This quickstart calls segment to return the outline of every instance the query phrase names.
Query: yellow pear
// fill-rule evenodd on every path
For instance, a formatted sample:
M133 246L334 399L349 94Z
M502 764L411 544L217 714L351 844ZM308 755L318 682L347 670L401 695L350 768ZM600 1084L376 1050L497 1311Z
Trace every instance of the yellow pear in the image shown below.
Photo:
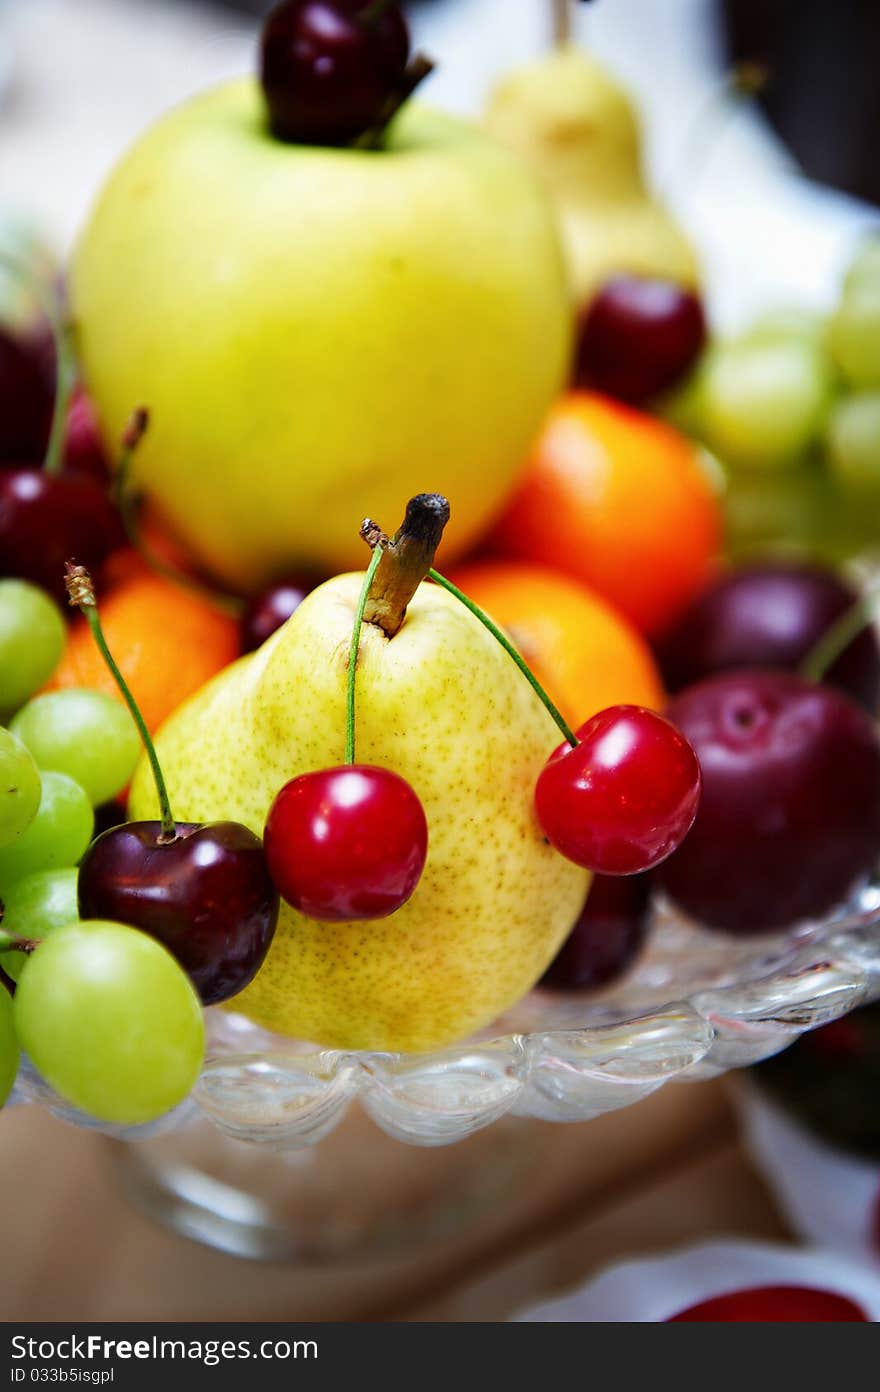
M629 94L592 57L572 45L564 45L528 67L512 72L499 82L492 93L485 120L489 133L524 159L542 179L555 203L567 252L574 302L583 306L610 274L623 271L658 276L694 286L698 273L694 251L672 217L646 186L642 162L640 126Z
M335 1047L419 1051L442 1047L488 1025L536 982L571 928L588 889L589 874L560 856L544 839L533 812L533 790L539 771L560 737L552 720L506 652L467 609L437 585L417 583L427 571L437 536L414 568L406 523L383 556L363 625L356 674L356 761L393 769L410 783L423 803L430 833L426 868L411 900L387 919L346 923L316 922L284 904L273 944L258 977L231 1005L269 1030ZM162 728L156 743L177 817L192 821L235 819L261 833L275 794L294 776L344 763L347 668L362 574L343 574L312 591L289 621L254 654L241 659L190 699ZM133 781L130 810L135 819L154 817L158 803L145 762Z

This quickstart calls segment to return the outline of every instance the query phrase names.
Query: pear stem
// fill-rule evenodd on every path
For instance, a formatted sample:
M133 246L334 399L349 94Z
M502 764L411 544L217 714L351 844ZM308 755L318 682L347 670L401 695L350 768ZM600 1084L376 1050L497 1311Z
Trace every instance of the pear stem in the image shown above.
M50 475L57 475L63 466L69 411L77 376L69 326L62 318L55 295L51 294L27 265L16 257L0 251L0 266L4 266L10 273L30 283L50 329L56 356L56 391L49 439L43 465L44 472Z
M428 573L429 578L452 595L468 609L501 645L529 683L569 744L573 748L578 745L579 741L552 700L511 641L489 616L486 612L449 580L432 568Z
M390 540L367 518L361 528L361 535L372 547L384 539L381 562L368 595L364 615L364 620L381 628L388 638L393 638L403 624L408 605L419 585L427 577L450 514L449 502L441 495L425 493L412 498L407 505L405 520Z
M93 580L86 568L67 562L65 569L65 578L71 607L78 608L88 623L96 644L123 698L136 725L151 766L161 812L161 827L160 844L174 841L178 834L164 778L152 738L132 693L110 651L105 639L98 614Z
M551 14L552 40L555 47L563 47L571 42L572 36L570 0L551 0Z
M877 602L880 597L880 589L875 588L867 590L833 622L817 641L799 665L800 676L812 681L821 681L835 661L858 635L874 618Z
M383 555L383 542L378 542L375 546L364 579L356 612L348 660L347 681L346 748L345 762L350 765L355 763L355 692L358 655L365 608L372 584Z

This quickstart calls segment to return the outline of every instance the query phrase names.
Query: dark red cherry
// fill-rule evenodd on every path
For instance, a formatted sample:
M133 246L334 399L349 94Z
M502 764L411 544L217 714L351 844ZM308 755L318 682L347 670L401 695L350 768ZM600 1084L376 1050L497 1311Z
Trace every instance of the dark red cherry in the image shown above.
M853 1300L838 1293L801 1286L766 1286L751 1288L713 1297L694 1305L671 1317L668 1322L868 1322L868 1316Z
M674 282L631 275L617 275L604 283L581 317L578 329L574 378L576 385L591 388L636 406L669 389L684 377L701 352L706 342L706 324L699 296Z
M52 475L38 469L0 470L0 576L26 579L42 587L66 604L64 568L66 562L73 559L93 571L98 569L110 552L123 544L125 539L121 522L105 491L95 480L80 474L67 473Z
M250 601L241 619L241 651L247 653L255 650L290 618L314 586L313 582L305 576L292 576L268 587Z
M269 15L263 30L261 50L261 77L273 133L281 140L298 143L345 145L376 126L402 77L408 53L408 31L397 6L391 6L372 24L361 19L357 8L344 0L286 0Z
M719 672L749 667L796 670L833 623L851 608L858 598L854 588L832 571L811 564L773 561L739 568L719 577L693 601L660 645L659 656L667 689L674 692ZM823 680L843 690L872 714L880 707L880 644L872 627L865 626L828 670Z
M411 897L422 874L427 853L428 831L423 806L409 783L391 770L365 765L346 765L297 776L282 788L270 809L263 838L270 874L283 898L306 916L323 921L377 920L393 913Z
M597 876L593 880L582 911L569 936L539 983L544 988L567 991L585 991L599 989L621 976L639 953L646 935L650 900L650 878L644 875L618 876Z
M105 830L88 848L80 865L78 881L79 911L84 918L109 919L127 923L148 933L166 946L189 974L205 1005L217 1004L239 993L253 978L263 962L275 932L280 900L270 879L259 838L241 824L226 821L204 825L178 824L175 840L163 842L160 822L135 822Z
M536 817L549 841L566 857L599 874L624 875L639 873L659 864L683 841L693 823L700 795L700 765L687 739L667 720L643 707L619 705L598 713L576 731L579 742L575 748L561 743L541 771L535 789Z
M46 380L38 352L0 327L0 464L29 463L41 460L47 444L52 414L52 392Z
M703 793L695 823L683 846L656 872L660 884L685 913L707 925L738 934L762 933L823 915L846 899L870 874L880 855L880 749L874 724L860 707L835 690L784 672L750 671L718 675L685 690L672 701L668 712L696 750L703 771Z
M103 444L94 407L89 397L82 388L76 388L69 408L64 454L65 471L87 475L105 486L110 476L110 467Z

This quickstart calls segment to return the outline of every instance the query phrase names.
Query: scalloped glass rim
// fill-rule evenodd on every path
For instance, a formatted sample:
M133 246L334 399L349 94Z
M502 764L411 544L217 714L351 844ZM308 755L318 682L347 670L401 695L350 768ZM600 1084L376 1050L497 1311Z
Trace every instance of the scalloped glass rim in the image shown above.
M880 994L880 880L874 880L840 912L774 936L735 939L700 928L657 901L647 948L628 975L606 992L587 996L535 990L484 1034L437 1053L415 1055L329 1050L267 1034L238 1014L209 1010L209 1051L201 1077L188 1102L149 1127L105 1127L64 1104L24 1060L16 1086L16 1099L39 1102L63 1119L127 1140L141 1139L184 1127L202 1114L232 1138L283 1150L315 1144L329 1133L355 1099L390 1136L415 1145L442 1145L464 1138L508 1113L551 1121L578 1122L636 1102L674 1078L705 1078L756 1062L780 1050L801 1034Z

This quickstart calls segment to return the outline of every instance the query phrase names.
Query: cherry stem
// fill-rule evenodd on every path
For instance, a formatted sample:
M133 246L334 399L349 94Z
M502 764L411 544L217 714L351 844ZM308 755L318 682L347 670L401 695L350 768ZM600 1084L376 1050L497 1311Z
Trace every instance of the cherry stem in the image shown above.
M363 582L356 611L348 661L347 682L346 749L345 762L351 766L355 761L355 700L356 672L361 634L365 609L371 588L384 551L383 543L379 541L375 546Z
M0 929L0 955L14 951L30 954L40 945L41 940L21 937L16 934Z
M358 18L362 24L369 27L376 23L393 4L398 3L398 0L372 0L358 12Z
M79 609L89 626L96 644L123 698L136 725L151 766L161 811L161 832L158 842L165 843L176 840L177 830L164 778L152 738L133 695L110 651L103 633L98 613L92 577L85 568L68 562L65 567L65 579L71 606Z
M418 86L433 72L435 65L434 61L422 53L416 53L404 71L401 82L389 99L375 127L359 140L354 142L357 148L366 149L378 149L381 145L391 121L413 94Z
M134 455L149 426L149 414L145 408L137 408L133 413L122 436L120 452L116 467L114 497L126 537L148 567L156 574L214 604L236 619L244 611L244 604L240 597L214 588L168 564L154 552L142 536L138 519L138 498L131 486L131 471Z
M511 641L489 616L486 612L450 581L432 568L428 573L429 578L452 595L464 605L494 637L504 649L534 690L572 749L578 746L579 741L552 700Z
M43 466L44 473L57 475L63 466L68 424L69 411L77 376L69 326L61 317L56 296L47 289L32 268L15 256L2 252L0 256L0 265L30 285L50 328L56 357L56 390L50 434Z
M799 665L799 672L805 679L818 682L822 680L830 668L850 644L874 619L877 603L880 598L880 588L867 590L827 628Z

